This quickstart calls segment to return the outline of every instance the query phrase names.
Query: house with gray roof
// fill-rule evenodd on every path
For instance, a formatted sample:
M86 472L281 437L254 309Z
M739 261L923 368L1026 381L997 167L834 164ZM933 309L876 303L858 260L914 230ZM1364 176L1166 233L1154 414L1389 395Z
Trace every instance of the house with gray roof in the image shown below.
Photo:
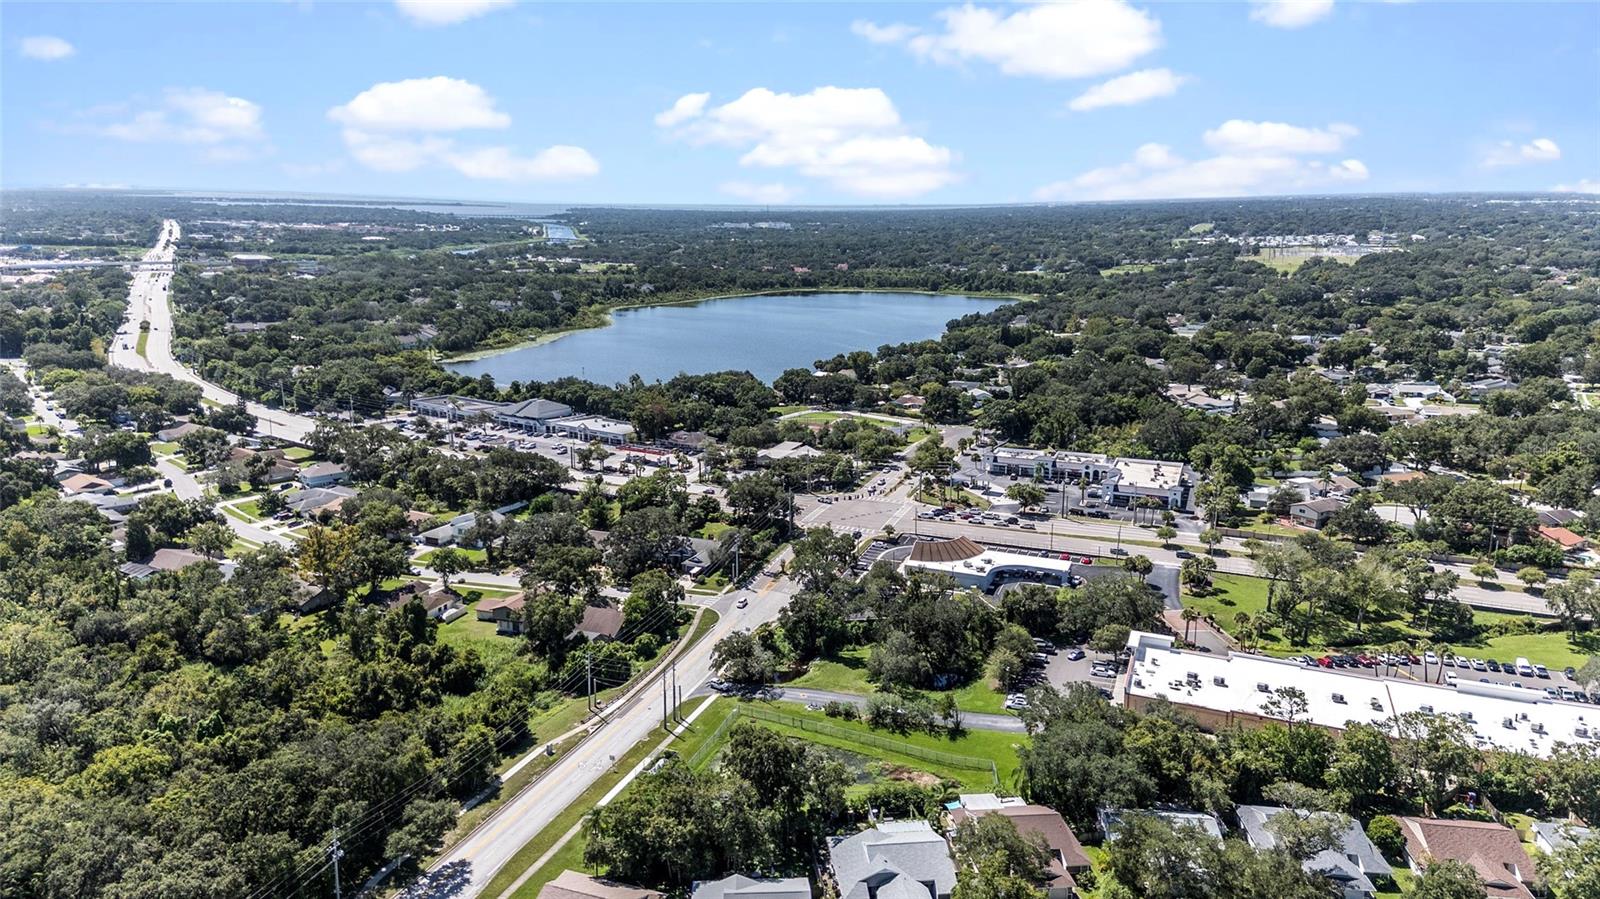
M444 546L458 542L477 525L479 512L468 512L453 518L438 527L419 533L416 538L421 543L431 546ZM487 513L495 523L504 522L506 516L498 512Z
M1097 820L1107 843L1115 841L1122 824L1128 819L1138 816L1148 816L1162 819L1176 829L1193 829L1198 830L1219 841L1224 837L1222 823L1214 815L1183 809L1172 808L1152 809L1125 809L1104 807L1097 810Z
M344 498L355 496L357 492L352 489L338 486L330 486L300 490L285 495L285 507L299 515L312 514L318 509Z
M1314 815L1334 819L1339 828L1337 845L1305 860L1301 866L1308 872L1320 874L1330 880L1344 899L1372 899L1378 890L1371 878L1393 878L1393 869L1367 837L1358 821L1350 816L1328 812L1316 812L1272 806L1239 805L1236 810L1240 824L1250 845L1259 850L1270 850L1278 844L1278 837L1268 822L1279 815L1294 815L1304 818Z
M948 899L956 882L956 872L948 844L926 821L887 821L853 835L829 837L830 866L837 884L839 899Z
M1532 842L1543 853L1550 854L1596 837L1600 833L1591 828L1566 821L1535 821L1530 826Z
M711 881L695 881L692 885L691 899L811 899L811 884L805 877L781 878L753 878L736 874L719 880Z

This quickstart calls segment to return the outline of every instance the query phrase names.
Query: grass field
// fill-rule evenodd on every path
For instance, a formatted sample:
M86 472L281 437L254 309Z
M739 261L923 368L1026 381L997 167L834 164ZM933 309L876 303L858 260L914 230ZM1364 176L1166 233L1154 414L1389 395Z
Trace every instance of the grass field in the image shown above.
M285 458L294 461L301 461L310 458L314 455L313 451L304 447L288 447L284 449Z
M1156 267L1152 264L1122 264L1107 269L1103 269L1099 272L1102 277L1110 277L1120 275L1153 271Z
M456 547L457 551L461 554L474 566L480 566L486 563L487 555L486 550ZM417 561L424 565L430 564L431 560L440 550L436 549L422 554L416 557Z
M152 442L150 445L151 450L156 456L172 455L179 452L179 445L174 442Z
M136 344L136 353L141 357L146 357L149 334L148 328L141 328ZM147 322L142 324L148 324Z
M877 691L876 686L868 680L866 664L871 650L867 647L851 647L825 659L813 660L805 674L788 684L793 686L866 696ZM1003 714L1004 694L996 690L986 677L951 691L959 709L971 712Z
M1553 669L1581 666L1588 656L1600 654L1600 632L1581 633L1575 642L1552 622L1541 622L1541 629L1534 633L1480 638L1451 645L1463 654L1505 661L1524 657ZM1256 619L1266 608L1267 584L1266 579L1234 574L1215 574L1212 579L1216 591L1202 598L1185 594L1184 605L1212 615L1224 630L1236 635L1235 616L1242 611ZM1367 624L1364 646L1381 646L1394 642L1417 644L1428 640L1428 634L1400 619ZM1333 649L1319 642L1303 645L1290 642L1280 627L1266 633L1259 646L1265 653L1279 656L1309 654L1316 657ZM1475 610L1473 622L1485 629L1499 622L1524 616ZM1348 651L1355 646L1342 646L1336 651Z

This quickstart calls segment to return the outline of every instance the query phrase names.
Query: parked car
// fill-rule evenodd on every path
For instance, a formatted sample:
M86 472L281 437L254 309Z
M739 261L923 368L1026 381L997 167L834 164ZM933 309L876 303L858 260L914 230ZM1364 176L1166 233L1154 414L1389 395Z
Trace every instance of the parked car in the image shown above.
M1177 558L1186 559L1194 558L1194 554L1190 551L1186 550L1178 550L1174 553Z
M1082 659L1086 656L1082 649L1076 648L1071 648L1066 654L1066 658L1070 661L1077 661Z

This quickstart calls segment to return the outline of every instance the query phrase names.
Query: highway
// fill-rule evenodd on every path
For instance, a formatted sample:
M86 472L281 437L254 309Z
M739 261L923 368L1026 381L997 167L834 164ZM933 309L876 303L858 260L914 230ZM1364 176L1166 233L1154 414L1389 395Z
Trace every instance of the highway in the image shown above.
M464 899L481 895L490 878L520 850L641 740L661 736L662 704L658 677L628 705L608 710L606 722L578 747L556 761L551 768L435 862L423 878L400 894L407 899ZM676 662L677 678L685 699L700 689L711 677L711 654L717 642L731 632L753 628L776 617L796 586L791 582L762 575L747 589L725 594L709 606L720 614L720 621ZM748 599L748 608L738 609L737 600Z
M108 352L111 365L139 371L162 373L198 386L207 400L222 405L232 405L239 400L237 395L205 380L175 359L172 352L171 272L147 266L133 270L126 320ZM258 419L257 434L303 443L316 424L311 418L249 402L246 409ZM181 232L176 220L166 220L155 247L145 254L142 261L146 263L172 263ZM143 322L150 323L145 355L138 354L138 340Z

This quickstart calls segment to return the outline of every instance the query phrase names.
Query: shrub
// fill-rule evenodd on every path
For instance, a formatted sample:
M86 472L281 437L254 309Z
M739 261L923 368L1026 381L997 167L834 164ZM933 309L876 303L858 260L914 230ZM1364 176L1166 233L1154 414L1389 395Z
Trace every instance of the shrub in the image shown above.
M852 721L858 719L858 710L854 703L834 700L828 702L824 707L824 712L827 716Z
M1366 828L1366 834L1373 844L1386 858L1397 859L1404 853L1405 839L1399 823L1393 816L1382 815L1371 819Z

